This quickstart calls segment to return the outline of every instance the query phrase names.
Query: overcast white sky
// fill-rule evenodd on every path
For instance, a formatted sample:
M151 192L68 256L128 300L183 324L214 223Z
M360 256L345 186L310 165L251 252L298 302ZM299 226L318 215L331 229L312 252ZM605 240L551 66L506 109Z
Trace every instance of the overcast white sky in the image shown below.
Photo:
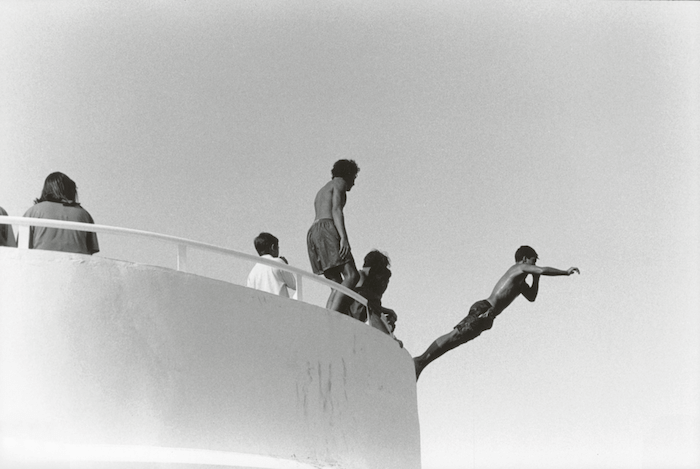
M379 247L391 256L394 275L384 302L399 313L397 334L415 356L464 317L473 302L486 298L522 243L538 250L542 265L581 268L581 276L542 279L538 301L517 300L482 337L445 355L425 370L417 387L424 469L507 467L696 467L700 462L700 336L699 259L700 4L693 2L391 2L381 1L56 1L3 1L0 9L0 204L12 215L22 215L40 193L45 176L62 170L77 182L81 201L97 223L166 233L250 252L256 234L266 230L280 237L282 254L294 265L309 269L304 237L313 217L312 198L338 158L354 158L362 169L345 207L349 238L358 263L368 250ZM102 236L100 256L174 266L172 249L152 243L137 246L123 238ZM196 273L242 283L250 266L193 253L189 261ZM324 305L327 290L312 291L311 298Z

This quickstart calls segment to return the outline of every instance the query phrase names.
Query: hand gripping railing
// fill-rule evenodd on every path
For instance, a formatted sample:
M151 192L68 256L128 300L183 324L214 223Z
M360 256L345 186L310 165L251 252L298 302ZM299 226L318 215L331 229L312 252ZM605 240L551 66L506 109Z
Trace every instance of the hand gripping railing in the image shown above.
M71 229L79 231L120 235L155 239L177 245L177 270L187 272L187 248L194 248L226 255L263 264L294 273L297 285L297 299L302 301L302 278L307 278L320 283L340 292L367 306L367 300L357 293L337 283L298 268L282 263L246 253L209 244L178 237L145 231L111 226L38 218L7 216L0 215L0 224L15 225L24 227L35 226L64 229ZM19 248L28 248L28 228L20 238Z

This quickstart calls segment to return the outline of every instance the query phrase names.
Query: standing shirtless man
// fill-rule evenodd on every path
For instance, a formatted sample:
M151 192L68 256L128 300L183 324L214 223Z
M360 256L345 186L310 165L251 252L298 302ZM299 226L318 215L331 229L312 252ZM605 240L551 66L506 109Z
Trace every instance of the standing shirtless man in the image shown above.
M332 179L319 190L314 200L315 220L307 234L307 248L313 272L318 275L322 274L327 278L351 289L355 286L359 279L359 274L356 268L345 227L343 208L346 202L346 192L352 190L359 168L354 160L348 160L342 159L337 161L332 168ZM346 296L336 290L332 290L327 302L326 308L337 311L341 311Z
M448 333L435 340L421 356L414 358L414 362L417 380L422 371L427 365L447 352L479 336L483 331L491 328L495 318L521 294L531 302L535 302L538 292L540 276L568 276L580 272L578 268L572 267L565 271L550 267L540 267L535 265L538 256L534 249L528 246L521 246L515 253L516 263L510 267L497 283L488 299L479 301L472 305L467 316ZM528 275L532 275L532 283L529 287L525 280Z

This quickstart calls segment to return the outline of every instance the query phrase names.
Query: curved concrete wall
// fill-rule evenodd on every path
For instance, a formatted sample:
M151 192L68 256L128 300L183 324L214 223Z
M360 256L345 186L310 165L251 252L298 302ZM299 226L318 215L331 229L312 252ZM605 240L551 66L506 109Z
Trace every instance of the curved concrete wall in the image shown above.
M223 282L161 268L68 253L0 248L0 418L3 441L39 441L66 444L184 448L255 454L302 462L316 467L404 469L420 468L419 432L413 364L410 355L387 336L348 317L317 307Z

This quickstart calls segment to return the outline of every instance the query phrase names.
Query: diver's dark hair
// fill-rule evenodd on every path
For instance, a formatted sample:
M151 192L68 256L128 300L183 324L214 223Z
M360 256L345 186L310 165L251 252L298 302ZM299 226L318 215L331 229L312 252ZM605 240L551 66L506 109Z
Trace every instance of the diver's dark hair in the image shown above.
M518 262L524 259L533 257L538 258L536 251L532 247L524 245L518 248L515 253L515 261Z
M335 162L332 169L332 178L341 177L347 181L356 177L359 171L359 167L354 160L341 159Z
M278 238L271 234L270 233L262 232L254 240L254 245L257 251L260 256L267 254L270 254L273 246L278 244Z
M65 205L77 205L77 188L75 182L66 175L60 172L53 172L45 180L43 189L40 198L34 200L35 204L46 201L62 203Z

